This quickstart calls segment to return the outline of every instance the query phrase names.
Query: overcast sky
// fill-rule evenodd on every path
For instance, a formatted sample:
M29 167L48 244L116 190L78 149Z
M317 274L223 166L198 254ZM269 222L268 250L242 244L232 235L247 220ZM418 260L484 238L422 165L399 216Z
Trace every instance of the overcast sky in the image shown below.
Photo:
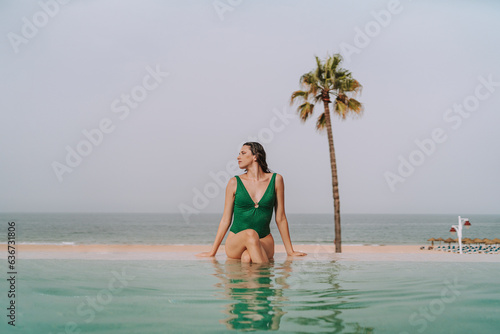
M337 158L342 213L500 213L500 130L500 46L498 42L500 3L494 1L243 1L77 0L69 1L2 1L0 2L0 82L2 94L0 101L0 167L0 211L141 212L222 213L226 178L242 172L233 169L241 143L248 140L259 140L267 150L269 167L284 176L287 213L333 213L333 204L327 134L315 132L315 121L322 109L319 105L314 118L302 124L289 104L290 94L299 88L299 77L315 67L314 57L341 52L344 56L344 65L364 87L357 99L365 106L364 116L343 121L334 116L333 127Z

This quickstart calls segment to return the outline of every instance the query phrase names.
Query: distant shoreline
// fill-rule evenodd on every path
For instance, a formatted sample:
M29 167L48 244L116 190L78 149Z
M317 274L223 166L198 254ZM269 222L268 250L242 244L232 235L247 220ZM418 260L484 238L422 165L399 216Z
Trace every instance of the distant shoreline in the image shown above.
M116 252L202 252L210 250L211 244L204 245L178 244L151 245L141 244L55 244L21 243L16 246L20 252ZM419 249L423 245L370 245L366 244L360 245L343 245L342 249L344 253L420 253L424 251ZM306 252L313 253L335 253L335 246L331 244L300 244L294 245L294 249L300 249ZM284 245L276 244L275 249L276 253L285 253ZM218 253L224 253L224 245L220 245ZM425 252L434 252L443 253L439 251L429 250L426 248Z
M208 261L212 260L223 261L227 260L223 244L219 249L215 258L197 257L196 253L210 251L211 245L142 245L106 244L82 245L52 245L30 244L17 244L17 258L21 260L93 260L116 261L142 261L146 260L161 261L171 261L175 260L190 261L196 260L203 261ZM394 245L366 246L342 245L342 253L335 253L335 245L309 244L294 244L294 250L306 252L308 256L288 258L297 261L391 261L450 262L500 262L500 256L493 254L462 254L450 253L436 250L420 249L422 245ZM277 244L275 250L275 260L280 261L287 259L286 253L283 245ZM8 252L0 252L0 258L6 258Z

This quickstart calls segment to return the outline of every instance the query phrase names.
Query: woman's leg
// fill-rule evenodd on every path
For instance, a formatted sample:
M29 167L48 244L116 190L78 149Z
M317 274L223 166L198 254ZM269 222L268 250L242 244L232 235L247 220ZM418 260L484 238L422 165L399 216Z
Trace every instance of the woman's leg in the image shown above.
M275 247L274 240L271 234L269 234L269 235L265 237L260 239L261 245L264 251L265 251L268 258L269 259L273 259L275 251Z
M273 258L274 254L274 240L271 234L261 239L259 239L256 231L248 229L235 234L230 232L226 241L225 247L227 256L231 258L241 258L241 262L254 262L259 263L268 262L268 260Z
M250 254L249 256L248 250L246 250L242 253L241 258L241 262L246 263L250 263L251 261Z
M257 232L251 229L247 229L235 234L230 231L225 244L225 248L227 256L231 258L241 258L241 256L245 250L248 250L248 253L252 262L261 263L268 262L268 259L266 255L262 254L261 244Z

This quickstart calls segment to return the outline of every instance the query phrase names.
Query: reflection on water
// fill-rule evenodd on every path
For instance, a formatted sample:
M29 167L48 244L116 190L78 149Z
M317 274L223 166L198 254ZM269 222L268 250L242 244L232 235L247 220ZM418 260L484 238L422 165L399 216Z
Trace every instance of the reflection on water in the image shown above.
M355 302L356 291L346 291L341 288L337 278L340 268L334 261L329 263L309 261L287 260L282 263L258 264L245 264L235 260L231 260L221 263L214 259L215 276L220 280L215 286L220 297L228 302L223 310L224 318L220 321L229 329L244 331L267 330L282 330L286 327L295 331L300 331L315 328L316 332L339 333L343 332L348 328L350 333L372 333L374 328L365 328L354 322L345 323L341 317L343 309L349 309L363 307Z
M274 264L244 264L239 261L232 260L228 260L222 265L214 261L216 271L215 275L220 278L221 282L214 285L219 289L223 299L232 301L224 312L227 317L221 321L226 324L227 328L247 331L256 330L275 330L279 329L280 320L284 314L282 307L284 299L283 294L283 288L276 284Z

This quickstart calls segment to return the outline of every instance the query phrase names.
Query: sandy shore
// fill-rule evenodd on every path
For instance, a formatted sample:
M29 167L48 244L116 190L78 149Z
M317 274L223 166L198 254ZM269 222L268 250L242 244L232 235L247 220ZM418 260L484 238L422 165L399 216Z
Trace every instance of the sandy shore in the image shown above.
M211 245L120 245L116 244L106 245L102 244L96 245L55 245L21 244L16 246L16 253L17 259L80 260L118 260L122 261L133 260L141 261L146 260L204 260L209 258L197 257L196 254L210 250ZM294 257L293 260L304 261L333 261L416 261L425 262L429 261L444 262L500 262L500 255L486 254L457 254L434 250L420 249L421 245L343 245L341 254L335 253L334 245L322 245L308 244L306 245L294 245L295 250L307 253L307 257ZM275 260L281 261L287 258L283 245L276 245ZM216 260L223 261L227 259L223 246L221 246L215 258ZM8 252L0 252L0 258L6 258Z
M101 252L110 252L114 253L119 252L191 252L196 253L209 251L212 246L206 245L119 245L115 244L105 245L101 244L95 245L55 245L21 244L16 246L20 253L27 252L78 252L82 253ZM425 251L420 250L421 245L382 245L378 246L366 245L344 245L342 248L343 253L421 253ZM306 245L294 245L294 250L310 253L335 253L335 247L332 245L317 245L310 244ZM284 245L276 245L276 253L285 253ZM224 245L219 248L218 254L224 254ZM425 252L439 252L437 251L430 251L426 249Z

